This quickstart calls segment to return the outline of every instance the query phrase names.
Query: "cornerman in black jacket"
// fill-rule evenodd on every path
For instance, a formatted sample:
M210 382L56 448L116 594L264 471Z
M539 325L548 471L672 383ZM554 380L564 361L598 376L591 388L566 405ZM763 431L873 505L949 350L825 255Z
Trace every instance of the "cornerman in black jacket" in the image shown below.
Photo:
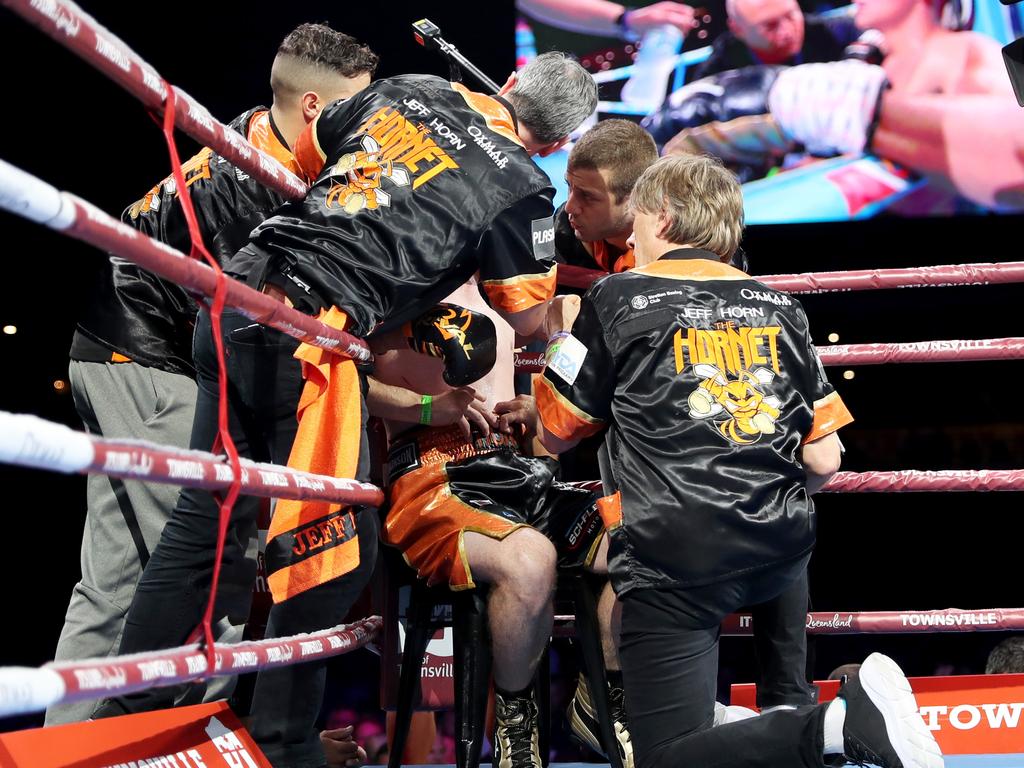
M597 105L597 84L579 65L560 54L544 54L511 78L498 97L488 97L433 76L409 75L380 80L347 101L333 103L315 118L295 143L295 156L312 186L304 200L287 203L253 232L249 243L225 264L227 273L359 337L397 328L417 319L476 272L491 305L525 336L546 335L563 325L564 301L554 299L552 187L529 156L556 150ZM342 471L366 478L364 374L348 362L252 323L238 312L224 311L222 333L229 358L229 408L236 417L230 428L242 455L320 471ZM268 583L275 601L267 632L272 637L311 631L338 624L366 582L376 554L376 512L368 509L279 501L267 538ZM207 595L217 532L217 507L205 492L185 489L141 580L128 617L121 653L177 645L200 619ZM320 708L325 677L324 663L312 662L260 674L254 695L252 732L274 766L320 766L324 756L312 727ZM195 356L200 383L192 444L209 446L216 431L215 357L208 313L199 312ZM160 689L107 701L100 714L109 715L152 709L167 704L167 694ZM252 505L238 505L229 528L225 564L242 556L238 540L255 522Z
M618 490L598 503L610 538L609 571L622 608L620 653L636 768L821 766L847 760L890 768L942 768L937 744L919 715L908 683L894 661L873 653L834 703L779 711L713 728L719 635L723 618L743 606L769 602L803 579L815 539L814 493L839 469L841 447L836 432L853 418L827 379L811 341L806 315L799 303L728 265L742 233L742 197L738 180L713 159L702 156L663 157L642 175L633 189L635 269L598 280L584 298L571 333L558 334L549 345L546 370L535 387L542 443L556 454L606 427L610 475L602 479ZM776 628L780 635L802 636L804 603Z
M110 256L101 273L90 304L79 321L71 346L70 379L76 408L89 433L110 438L131 438L179 446L188 446L197 394L191 344L198 305L186 291L121 258ZM179 495L175 486L90 475L88 483L88 506L82 550L82 579L75 585L55 656L58 661L108 656L117 651L126 614L142 571ZM304 126L330 101L350 97L369 84L378 56L354 39L321 24L303 24L291 32L279 46L271 71L273 106L250 109L232 122L230 127L296 174L300 172L290 149ZM206 147L182 166L205 246L222 263L247 242L250 231L281 205L283 199ZM174 178L168 177L123 212L122 221L149 236L188 254L190 239ZM85 701L50 708L47 725L89 718L95 702ZM243 588L229 612L240 625L246 619L249 596ZM227 693L211 684L209 697Z

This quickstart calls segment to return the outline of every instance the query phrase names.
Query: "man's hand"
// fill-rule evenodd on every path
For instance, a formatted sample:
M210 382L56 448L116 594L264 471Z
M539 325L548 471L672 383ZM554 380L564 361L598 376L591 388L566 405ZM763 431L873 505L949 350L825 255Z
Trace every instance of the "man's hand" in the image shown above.
M438 426L457 424L467 439L471 439L474 427L480 435L486 436L499 425L496 415L482 405L485 398L469 387L462 387L444 393L433 398L432 407L431 425Z
M553 297L548 303L543 326L546 340L556 333L562 331L570 331L575 320L579 313L582 299L576 295L566 295Z
M581 299L578 295L555 296L546 302L539 303L525 310L509 314L502 313L503 317L513 328L519 338L524 340L535 339L547 342L555 332L570 329L579 311Z
M321 744L324 750L327 764L331 768L355 768L364 764L368 758L364 749L356 743L353 737L353 725L342 728L321 731L320 736Z
M883 67L854 60L835 62L805 64L783 69L776 79L768 98L770 112L787 137L803 144L811 154L830 155L863 152L867 150L873 126L878 114L882 93L888 82Z
M535 400L533 396L521 394L512 400L499 403L495 406L494 412L497 416L497 429L503 432L520 436L527 435L532 436L536 434L537 420L537 414Z
M640 36L654 27L665 25L671 25L676 27L685 35L692 31L695 25L695 10L691 6L671 0L664 0L642 8L630 9L627 13L625 21L628 30Z

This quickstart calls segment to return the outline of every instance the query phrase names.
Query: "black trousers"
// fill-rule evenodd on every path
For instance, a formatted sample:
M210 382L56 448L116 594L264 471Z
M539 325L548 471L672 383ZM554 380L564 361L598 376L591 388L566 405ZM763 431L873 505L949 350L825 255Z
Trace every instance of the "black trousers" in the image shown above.
M823 766L823 728L825 705L801 707L712 728L717 681L720 625L725 616L743 606L769 603L806 577L807 557L745 577L698 588L633 590L620 598L623 610L620 651L630 724L637 768L777 768L781 766L815 768ZM798 631L795 623L780 621L763 626L785 634ZM799 631L803 632L806 609L806 596L799 615Z
M196 489L184 489L144 572L128 613L120 653L125 654L182 645L201 620L209 593L217 535L219 507L209 492ZM300 364L292 356L298 343L282 333L260 326L237 312L227 309L221 318L228 377L228 406L230 430L240 456L262 462L286 464L297 429L296 410L303 385ZM253 693L251 733L275 768L319 768L325 764L315 725L320 710L326 677L325 662L310 662L260 673ZM360 545L360 566L348 574L300 594L272 607L266 637L285 636L318 630L340 623L370 578L376 560L378 520L374 510L359 510L356 514ZM256 535L258 501L252 497L240 497L234 508L227 533L216 614L246 614L256 573L254 562L244 557L250 538ZM210 451L217 431L218 390L216 357L208 312L201 311L198 318L194 346L198 393L190 447ZM157 688L109 700L100 707L95 716L109 716L170 707L180 688ZM360 479L366 479L365 431L361 448Z
M817 697L816 689L808 680L807 654L808 638L804 627L809 604L808 570L804 568L796 579L780 594L768 601L748 607L753 619L753 641L759 667L759 678L757 682L757 706L762 709L781 705L802 706L816 703Z

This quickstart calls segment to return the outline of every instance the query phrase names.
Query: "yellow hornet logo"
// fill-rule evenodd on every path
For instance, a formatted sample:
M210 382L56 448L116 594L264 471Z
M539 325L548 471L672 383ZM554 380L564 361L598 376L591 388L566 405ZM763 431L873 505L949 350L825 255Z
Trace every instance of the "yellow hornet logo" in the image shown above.
M715 420L718 431L729 441L742 445L757 442L763 434L774 434L775 423L780 414L780 400L774 395L766 396L760 387L773 381L775 375L770 369L760 367L751 372L741 368L736 379L731 380L718 367L708 364L694 365L694 371L702 380L688 398L691 418Z
M434 324L440 333L443 339L447 340L453 338L457 340L466 357L470 357L470 353L473 349L473 345L467 343L466 333L472 321L472 313L463 308L461 313L457 313L455 308L451 308L441 317L436 320ZM461 326L457 324L457 318L464 321Z
M327 193L325 204L327 208L340 207L347 213L353 215L364 209L373 210L390 204L390 196L382 187L382 180L387 177L394 186L408 186L411 180L409 172L403 168L396 168L391 160L382 159L379 144L371 136L364 136L361 142L363 151L342 155L331 171L331 178L340 177Z

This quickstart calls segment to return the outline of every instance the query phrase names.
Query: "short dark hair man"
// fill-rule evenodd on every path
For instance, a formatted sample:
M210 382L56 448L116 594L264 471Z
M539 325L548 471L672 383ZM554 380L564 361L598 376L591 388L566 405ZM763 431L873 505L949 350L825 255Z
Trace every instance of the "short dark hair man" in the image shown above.
M632 231L633 219L629 204L629 196L637 179L658 157L657 148L650 134L635 123L620 119L607 119L597 123L574 144L568 159L566 174L569 195L566 203L556 212L555 231L556 258L561 262L586 268L611 272L621 272L634 266L632 251L626 243Z
M69 374L76 410L90 433L109 438L130 438L183 447L188 445L197 395L191 343L198 305L186 291L117 256L107 259L73 336ZM82 578L74 587L55 655L57 661L102 657L114 653L139 577L178 497L177 486L90 475L87 488L87 511L81 561ZM229 126L294 172L300 172L290 149L307 123L329 102L350 97L371 82L378 56L354 38L321 24L302 24L290 32L279 45L271 69L272 106L249 109ZM282 205L283 196L252 179L207 147L182 166L205 246L222 264L248 241L249 232ZM175 183L169 176L122 213L123 222L187 254L192 245ZM95 706L91 700L51 707L46 714L47 725L86 720ZM242 604L230 610L235 622L245 623L249 595L242 594ZM226 695L229 678L211 680L208 696Z

